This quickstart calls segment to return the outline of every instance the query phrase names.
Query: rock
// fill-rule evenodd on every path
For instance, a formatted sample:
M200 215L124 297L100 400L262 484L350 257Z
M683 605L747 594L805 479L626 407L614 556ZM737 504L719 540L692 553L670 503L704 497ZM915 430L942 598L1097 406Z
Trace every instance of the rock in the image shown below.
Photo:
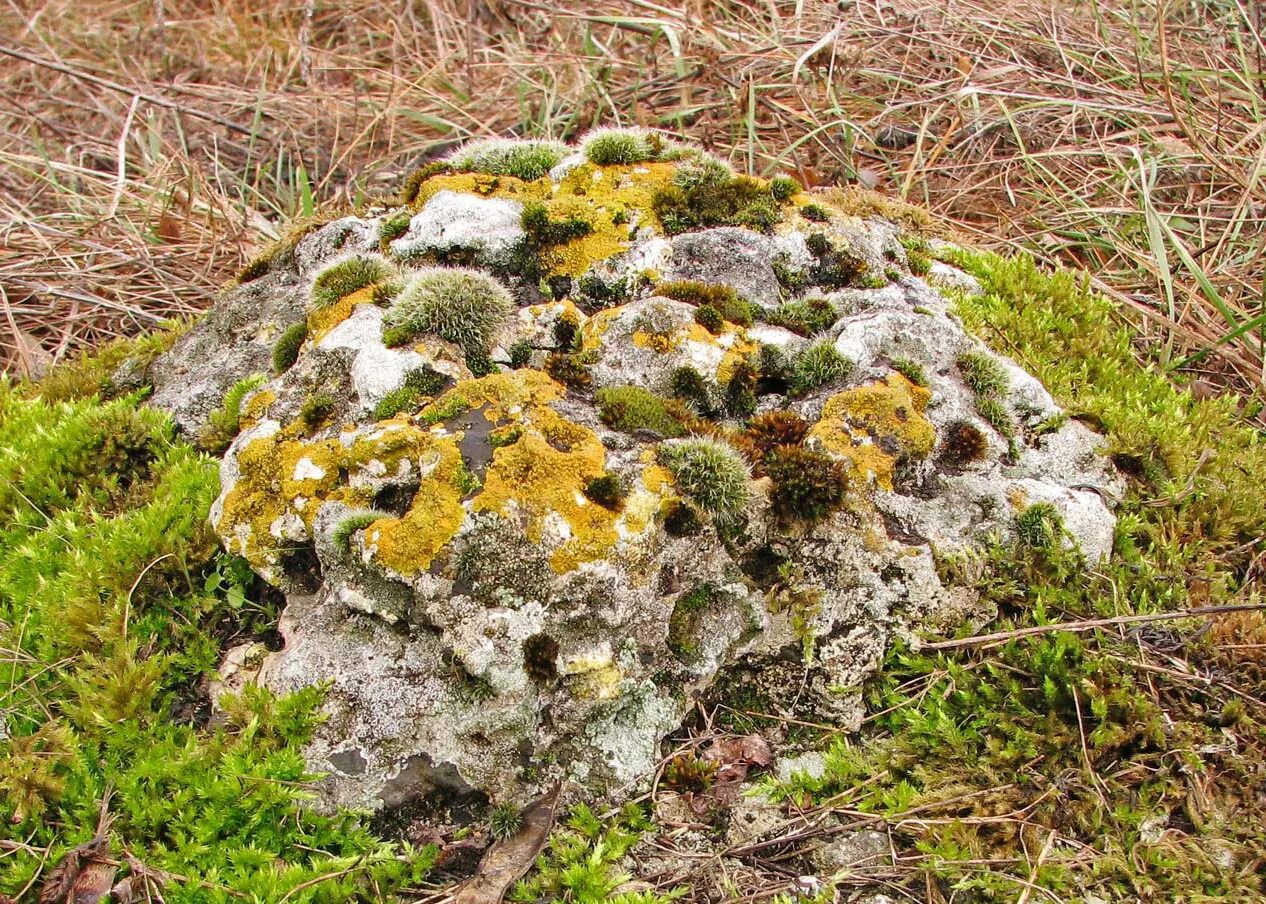
M663 235L655 200L690 168L668 159L605 168L572 159L535 183L477 173L435 173L422 184L415 205L344 218L314 231L271 261L263 276L229 290L213 311L155 364L155 401L196 437L233 383L254 372L268 378L241 401L240 431L224 455L211 523L223 545L286 595L279 652L231 654L225 677L254 678L278 693L325 683L325 717L306 752L320 807L394 808L427 796L523 801L563 778L588 796L624 796L654 775L660 743L705 696L750 688L779 709L856 728L865 713L859 687L877 670L890 640L955 629L987 616L973 587L943 580L937 558L998 537L1018 543L1017 517L1042 502L1061 514L1067 540L1092 560L1109 554L1120 483L1086 426L1064 418L1036 380L965 333L936 285L903 272L878 288L874 273L902 266L897 226L831 209L826 223L797 215L795 199L759 207L779 213L768 234L722 222L692 233ZM704 318L693 305L655 294L660 282L678 278L730 285L764 312L785 301L827 296L839 318L811 341L780 326ZM744 422L754 412L784 412L780 454L814 465L778 473ZM411 268L458 264L483 268L436 275L438 296L397 295ZM296 323L308 330L296 358L274 374L273 345ZM962 373L965 353L996 378L983 400ZM772 815L748 800L733 831L757 831ZM849 359L816 379L808 348ZM854 255L828 273L810 250ZM463 273L460 307L441 293ZM532 235L523 224L527 201L535 202ZM509 314L494 276L516 298Z
M776 766L776 775L781 782L789 782L795 774L803 774L813 779L821 778L825 774L826 768L826 759L823 753L815 751L809 751L794 757L784 757L779 760Z
M835 835L812 849L811 858L816 868L825 874L836 874L861 868L877 866L888 862L891 856L891 846L887 835L878 831L866 830Z
M773 836L781 828L786 826L787 818L780 808L761 795L741 796L728 811L729 820L725 835L726 844L732 847L738 847Z

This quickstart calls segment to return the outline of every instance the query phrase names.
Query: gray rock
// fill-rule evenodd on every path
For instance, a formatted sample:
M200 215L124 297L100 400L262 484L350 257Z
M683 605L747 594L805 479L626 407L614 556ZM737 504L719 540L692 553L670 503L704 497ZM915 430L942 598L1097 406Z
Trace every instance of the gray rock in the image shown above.
M780 286L772 264L776 252L775 245L769 237L742 228L723 227L679 235L672 239L672 254L666 278L673 280L691 280L731 286L742 297L763 309L771 310L780 303Z
M391 242L392 252L403 260L416 260L428 252L466 251L475 253L484 264L501 263L525 237L521 224L523 207L520 202L506 199L488 198L442 190L428 200L422 210L413 216L405 234Z
M836 835L813 849L811 858L815 866L825 874L840 874L861 868L878 866L889 862L891 855L891 846L887 836L879 831L865 830Z

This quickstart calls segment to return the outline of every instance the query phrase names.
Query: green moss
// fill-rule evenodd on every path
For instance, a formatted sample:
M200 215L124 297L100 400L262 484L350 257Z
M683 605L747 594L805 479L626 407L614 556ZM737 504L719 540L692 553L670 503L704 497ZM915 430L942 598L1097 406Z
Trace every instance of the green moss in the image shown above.
M1022 543L1035 549L1048 550L1063 539L1063 521L1054 505L1040 502L1028 506L1015 518L1015 526L1018 537Z
M699 306L709 306L715 309L723 319L740 326L750 326L753 320L751 305L741 299L732 287L720 284L711 284L695 281L677 281L658 284L654 289L657 295Z
M612 128L594 130L581 141L581 151L589 161L599 166L616 165L628 165L651 161L656 157L660 144L658 137L646 130L629 128L621 129Z
M0 741L0 838L9 846L0 862L0 889L37 888L76 846L92 838L103 797L110 796L110 845L173 877L161 893L171 903L209 900L336 901L355 899L368 886L390 896L424 878L435 852L392 846L375 839L355 814L321 815L306 806L310 781L302 753L319 721L320 687L282 698L255 687L221 698L222 714L213 727L188 715L206 704L203 688L215 677L225 644L275 629L277 610L256 597L250 571L236 558L219 555L206 515L218 491L217 465L176 439L168 417L129 398L50 403L0 385L0 648L0 685L21 690L4 701L5 736Z
M797 180L787 175L779 175L772 178L769 182L769 190L774 199L781 203L787 202L795 195L801 192L803 188Z
M492 807L488 815L489 834L496 840L503 841L510 838L519 832L523 825L522 815L518 807L511 803L501 803Z
M619 511L627 495L627 491L618 475L608 473L591 478L586 482L583 491L586 498L597 504L614 511Z
M854 286L880 288L887 284L881 277L869 273L865 260L842 240L835 240L820 232L809 234L805 245L815 260L807 275L808 283L830 290Z
M647 430L668 438L683 436L686 432L683 422L689 415L681 406L663 398L641 387L627 386L601 388L594 395L601 422L616 430L630 433Z
M715 335L721 334L724 327L724 319L719 310L710 304L704 304L695 309L694 321Z
M274 344L272 355L273 370L275 374L283 373L291 368L298 359L303 343L308 339L308 326L307 321L303 320L286 328Z
M812 297L782 304L766 318L769 323L786 328L803 336L813 336L830 328L838 318L838 311L829 299L822 297Z
M314 279L312 289L312 303L317 308L328 307L356 291L374 284L395 281L398 277L398 270L386 259L378 255L359 254L338 260L319 271Z
M820 223L829 222L830 218L830 212L824 207L818 204L810 203L800 208L799 212L802 217L807 220Z
M925 370L919 362L909 358L900 357L891 360L891 365L893 369L904 376L913 384L920 387L928 387L930 383Z
M721 528L732 526L742 515L751 499L748 468L739 453L727 444L712 439L698 438L660 445L657 458L671 473L678 490Z
M563 244L588 235L593 231L592 225L586 220L578 216L573 216L562 219L552 219L548 206L539 202L528 202L524 207L521 218L522 226L528 237L528 241L537 247L549 245Z
M681 365L672 371L669 378L669 392L673 398L687 404L701 417L713 417L717 412L717 406L713 397L712 387L699 371L691 365Z
M374 420L386 420L403 411L418 408L424 399L438 395L448 381L444 375L426 366L408 372L403 385L387 393L376 406L374 412Z
M530 343L525 340L520 340L513 343L509 350L509 362L512 369L520 369L528 366L532 357L533 349Z
M580 341L580 324L579 319L573 311L568 310L558 317L553 326L552 332L556 347L562 351L573 352L579 351Z
M482 377L498 372L499 368L488 353L481 351L470 351L464 357L464 362L474 377Z
M411 223L412 211L404 210L385 218L379 226L379 240L381 249L385 254L389 249L390 243L407 232Z
M481 271L462 268L427 268L416 272L406 283L388 309L384 318L384 341L391 345L401 345L424 333L433 333L459 346L467 353L487 353L491 348L493 337L514 308L513 297L499 282Z
M526 181L532 181L542 178L568 154L567 145L555 141L524 139L486 139L471 142L459 148L448 157L447 162L453 170L478 172L498 176L509 176Z
M756 392L759 374L753 361L746 357L735 362L725 383L723 403L725 412L730 418L742 419L754 414L757 404Z
M16 389L23 395L40 397L50 402L77 400L95 396L108 400L142 387L116 384L120 371L139 377L138 382L142 382L152 362L171 348L189 326L185 321L168 321L155 331L136 338L114 340L96 348L78 354L56 365L37 383L21 383Z
M308 431L313 430L321 426L330 419L336 407L334 399L330 395L323 393L318 393L308 397L303 403L298 414L298 420Z
M704 615L718 600L718 590L710 584L704 584L682 594L675 602L669 620L667 636L665 642L670 651L681 661L687 663L694 662L698 657L698 648L701 641L702 621Z
M440 161L431 161L408 175L401 185L396 202L401 205L412 205L416 200L423 185L431 178L451 172L450 164Z
M331 542L339 550L344 553L348 552L352 536L357 532L365 529L378 520L389 516L383 512L367 509L362 509L348 514L339 520L331 534Z
M846 379L851 373L854 367L853 362L839 353L831 342L820 342L811 346L796 356L793 363L794 371L791 389L795 394L803 394L825 385Z
M999 361L991 355L981 352L969 351L958 354L956 364L965 384L977 395L983 397L997 397L1006 393L1009 388L1009 381L1006 373Z
M205 428L198 441L201 446L211 452L220 452L228 446L239 431L242 402L247 395L260 387L268 380L264 374L253 374L234 383L226 393L220 408L210 414Z
M743 226L757 231L770 232L780 217L779 203L770 192L767 183L745 176L734 176L726 169L707 168L699 170L684 167L676 174L674 183L658 191L653 200L653 209L668 235L698 229L719 226Z
M565 353L553 352L548 355L545 364L545 371L556 381L570 387L581 389L589 387L592 382L590 367L593 357L588 353Z
M918 252L911 251L907 253L907 265L913 275L923 277L928 275L931 271L932 261L928 255Z
M665 500L660 516L665 530L671 537L684 537L697 535L705 526L705 519L696 507L687 501L676 499Z
M824 453L797 445L780 445L773 448L765 458L763 465L764 471L773 481L771 500L774 513L782 522L800 522L812 525L826 518L843 505L848 484L848 470L844 463Z

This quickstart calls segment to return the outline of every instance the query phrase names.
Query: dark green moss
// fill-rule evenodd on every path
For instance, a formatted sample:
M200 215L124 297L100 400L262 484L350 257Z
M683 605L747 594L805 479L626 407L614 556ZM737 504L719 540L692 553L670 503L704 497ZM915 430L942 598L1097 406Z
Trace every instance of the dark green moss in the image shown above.
M795 195L803 190L801 184L795 179L786 175L779 175L772 178L769 182L769 190L774 199L781 203L787 202Z
M303 402L298 415L300 422L309 430L315 429L325 423L334 413L336 406L334 399L326 393L318 393L309 397Z
M800 208L799 212L802 217L809 221L822 223L830 221L830 214L828 210L820 205L811 203Z
M772 448L764 460L764 471L773 481L771 500L774 513L782 522L797 522L811 525L823 520L842 506L848 484L847 468L843 463L827 454L798 445L780 445Z
M586 483L583 491L586 498L595 503L613 511L620 511L627 495L627 491L618 475L608 473L589 479Z
M754 413L757 404L756 391L759 374L754 362L744 359L735 363L726 384L723 403L726 414L733 418L745 418Z
M427 366L424 366L408 373L403 384L398 388L387 393L375 407L374 416L376 420L388 419L403 411L417 409L425 399L438 395L448 381L445 376Z
M553 352L546 358L545 369L550 377L564 385L580 389L588 388L592 382L590 371L591 355L580 353L567 353Z
M819 342L797 355L793 362L794 372L791 389L794 394L804 394L824 385L846 379L852 372L854 366L852 361L840 354L830 342Z
M719 311L710 304L704 304L695 309L694 321L715 335L723 332L724 319Z
M815 260L807 275L808 283L830 290L865 284L868 268L863 258L855 252L842 244L838 245L821 232L809 235L806 240L806 245Z
M669 619L668 632L665 643L680 661L688 663L697 660L703 616L717 601L717 590L711 584L704 584L681 595L676 601Z
M689 404L699 416L710 417L717 414L710 385L698 370L690 365L682 365L672 370L669 380L669 391L673 398Z
M720 226L741 226L763 232L771 232L780 218L779 204L766 185L759 180L744 176L730 176L727 172L725 179L718 173L687 185L675 184L659 190L653 198L653 209L667 233L671 235L696 229Z
M514 369L520 369L525 367L529 364L533 350L531 344L524 340L518 340L509 349L510 366Z
M672 499L665 502L661 513L664 529L671 536L678 538L697 535L705 526L705 521L701 513L688 501L676 499Z
M285 372L297 361L303 344L308 336L308 326L306 320L291 325L283 332L274 345L272 354L273 372L279 374Z
M814 297L782 304L766 318L773 325L781 326L803 336L813 336L830 328L838 318L838 313L831 300L821 297Z
M557 349L566 352L578 351L579 347L580 322L574 313L567 311L557 318L553 326L553 336Z

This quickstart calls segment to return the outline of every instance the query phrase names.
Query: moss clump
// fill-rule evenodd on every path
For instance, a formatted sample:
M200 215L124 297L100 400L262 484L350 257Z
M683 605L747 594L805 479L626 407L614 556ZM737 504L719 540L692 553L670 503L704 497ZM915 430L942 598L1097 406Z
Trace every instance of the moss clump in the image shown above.
M893 369L904 376L913 384L920 387L929 387L929 380L923 367L919 362L909 358L896 358L890 362Z
M412 212L407 209L390 216L383 220L379 227L379 241L381 250L385 253L389 248L391 242L402 236L408 231L412 217Z
M827 384L844 380L851 374L854 366L852 361L840 354L831 342L819 342L809 347L795 357L793 364L793 375L791 389L795 394L803 394Z
M1028 506L1015 519L1015 529L1020 541L1027 546L1039 550L1047 550L1059 542L1063 535L1063 521L1054 505L1042 501Z
M850 248L836 242L823 233L819 232L807 236L806 245L815 262L810 268L806 278L810 284L833 290L858 285L875 288L879 288L886 284L881 278L868 284L868 268L864 259Z
M273 346L272 357L273 370L275 374L285 373L297 360L303 344L307 340L309 333L307 320L290 325L281 335Z
M337 550L343 553L349 552L351 538L357 532L365 529L378 520L390 517L387 513L369 509L359 509L346 515L338 521L331 534L331 541Z
M447 159L448 166L457 171L482 173L499 176L509 176L526 181L532 181L542 178L568 154L568 148L564 143L545 140L519 139L487 139L470 142L454 151Z
M682 662L689 663L697 660L702 628L702 619L705 613L716 604L719 597L717 589L710 584L704 584L682 594L675 602L669 620L667 636L665 642L671 652Z
M930 273L932 266L932 261L930 257L924 253L911 251L907 253L907 265L910 271L913 275L922 277L926 276Z
M774 199L781 203L787 202L795 195L801 192L803 188L797 180L787 175L779 175L772 178L769 182L769 190Z
M426 366L408 372L403 384L396 389L388 392L375 407L374 416L375 420L386 420L405 410L418 408L425 399L438 395L448 381L444 375Z
M554 352L548 355L545 364L545 369L549 376L563 385L583 390L592 384L590 369L591 356L585 353L564 353Z
M563 244L588 235L594 231L591 223L579 216L571 216L561 219L552 219L549 207L540 201L526 203L520 220L527 237L527 241L535 249L548 245Z
M736 445L746 456L758 473L763 473L764 460L778 446L796 446L804 442L810 432L810 424L794 411L774 411L753 418L736 441Z
M388 345L401 346L422 333L433 333L459 346L467 353L487 353L491 348L493 337L514 308L513 298L500 282L480 271L463 268L426 268L409 279L386 312L384 340Z
M590 162L598 166L619 165L630 165L650 161L656 158L662 143L658 136L643 129L631 128L605 128L592 131L581 141L581 151Z
M705 522L698 509L693 505L686 501L678 499L670 499L665 501L660 513L664 529L671 536L679 538L696 535L704 528Z
M708 303L695 309L694 321L714 335L719 335L723 330L725 321L719 310Z
M239 431L242 411L242 403L246 396L264 384L268 378L262 374L253 374L234 383L226 393L220 408L210 414L205 428L199 439L199 444L209 452L218 453L227 448Z
M767 183L747 176L736 176L723 167L682 167L674 177L674 183L657 191L652 202L653 209L664 229L670 235L697 229L719 226L740 226L770 233L780 218L779 203L771 194Z
M619 511L622 506L627 495L627 491L618 475L608 473L591 478L586 482L583 492L586 498L595 503L613 511Z
M667 438L681 437L687 432L683 423L689 419L689 413L678 403L665 399L643 388L634 386L601 388L595 394L595 402L602 422L613 429L629 433L646 430Z
M818 204L812 203L805 205L799 209L800 215L805 219L811 222L824 223L830 220L830 212L824 207Z
M390 261L378 255L353 255L330 264L318 272L314 279L312 289L312 302L317 309L329 307L356 291L375 284L396 281L400 273Z
M39 382L18 384L16 390L24 396L38 396L51 403L95 397L108 401L140 387L129 385L120 385L115 382L121 372L144 375L157 357L167 351L189 326L187 321L168 321L155 331L137 338L113 340L91 350L74 356L55 365Z
M556 347L563 351L574 352L580 350L580 330L581 326L579 318L574 310L566 310L558 317L553 326L552 333Z
M798 445L775 446L765 458L763 464L764 471L774 482L771 500L775 514L782 522L797 522L814 525L842 507L848 485L848 470L843 463L827 454Z
M308 430L313 430L324 424L333 415L336 406L333 398L329 394L319 393L309 397L303 402L298 415L299 422Z
M710 284L697 281L676 281L657 284L655 291L657 295L699 306L709 306L715 309L723 319L740 326L750 326L753 321L751 305L740 298L732 287L720 284Z
M751 498L751 492L748 483L750 476L748 467L738 452L725 443L711 439L698 438L661 445L658 451L658 460L672 475L677 489L722 528L734 525L744 512Z
M520 369L528 366L531 360L533 349L530 343L525 340L520 340L512 344L509 350L509 364L512 369Z
M803 336L813 336L830 328L838 318L838 311L829 299L822 297L813 297L782 304L766 318L769 323L783 327Z
M988 451L988 442L984 434L979 428L967 421L959 420L948 425L942 445L941 458L943 462L951 466L959 467L983 460Z
M496 805L489 811L488 818L489 833L491 837L499 841L507 840L517 834L523 826L523 819L521 811L512 803L501 803Z
M969 351L958 354L956 364L965 384L977 395L983 397L997 397L1005 394L1009 387L1009 381L1006 373L1001 364L993 356L983 352Z
M669 378L669 391L673 398L689 405L701 417L713 417L717 412L717 406L713 397L712 387L699 371L691 365L682 365L672 371Z
M441 161L431 161L410 173L401 184L396 200L398 205L413 205L420 193L423 185L433 177L450 173L451 169L448 163Z

